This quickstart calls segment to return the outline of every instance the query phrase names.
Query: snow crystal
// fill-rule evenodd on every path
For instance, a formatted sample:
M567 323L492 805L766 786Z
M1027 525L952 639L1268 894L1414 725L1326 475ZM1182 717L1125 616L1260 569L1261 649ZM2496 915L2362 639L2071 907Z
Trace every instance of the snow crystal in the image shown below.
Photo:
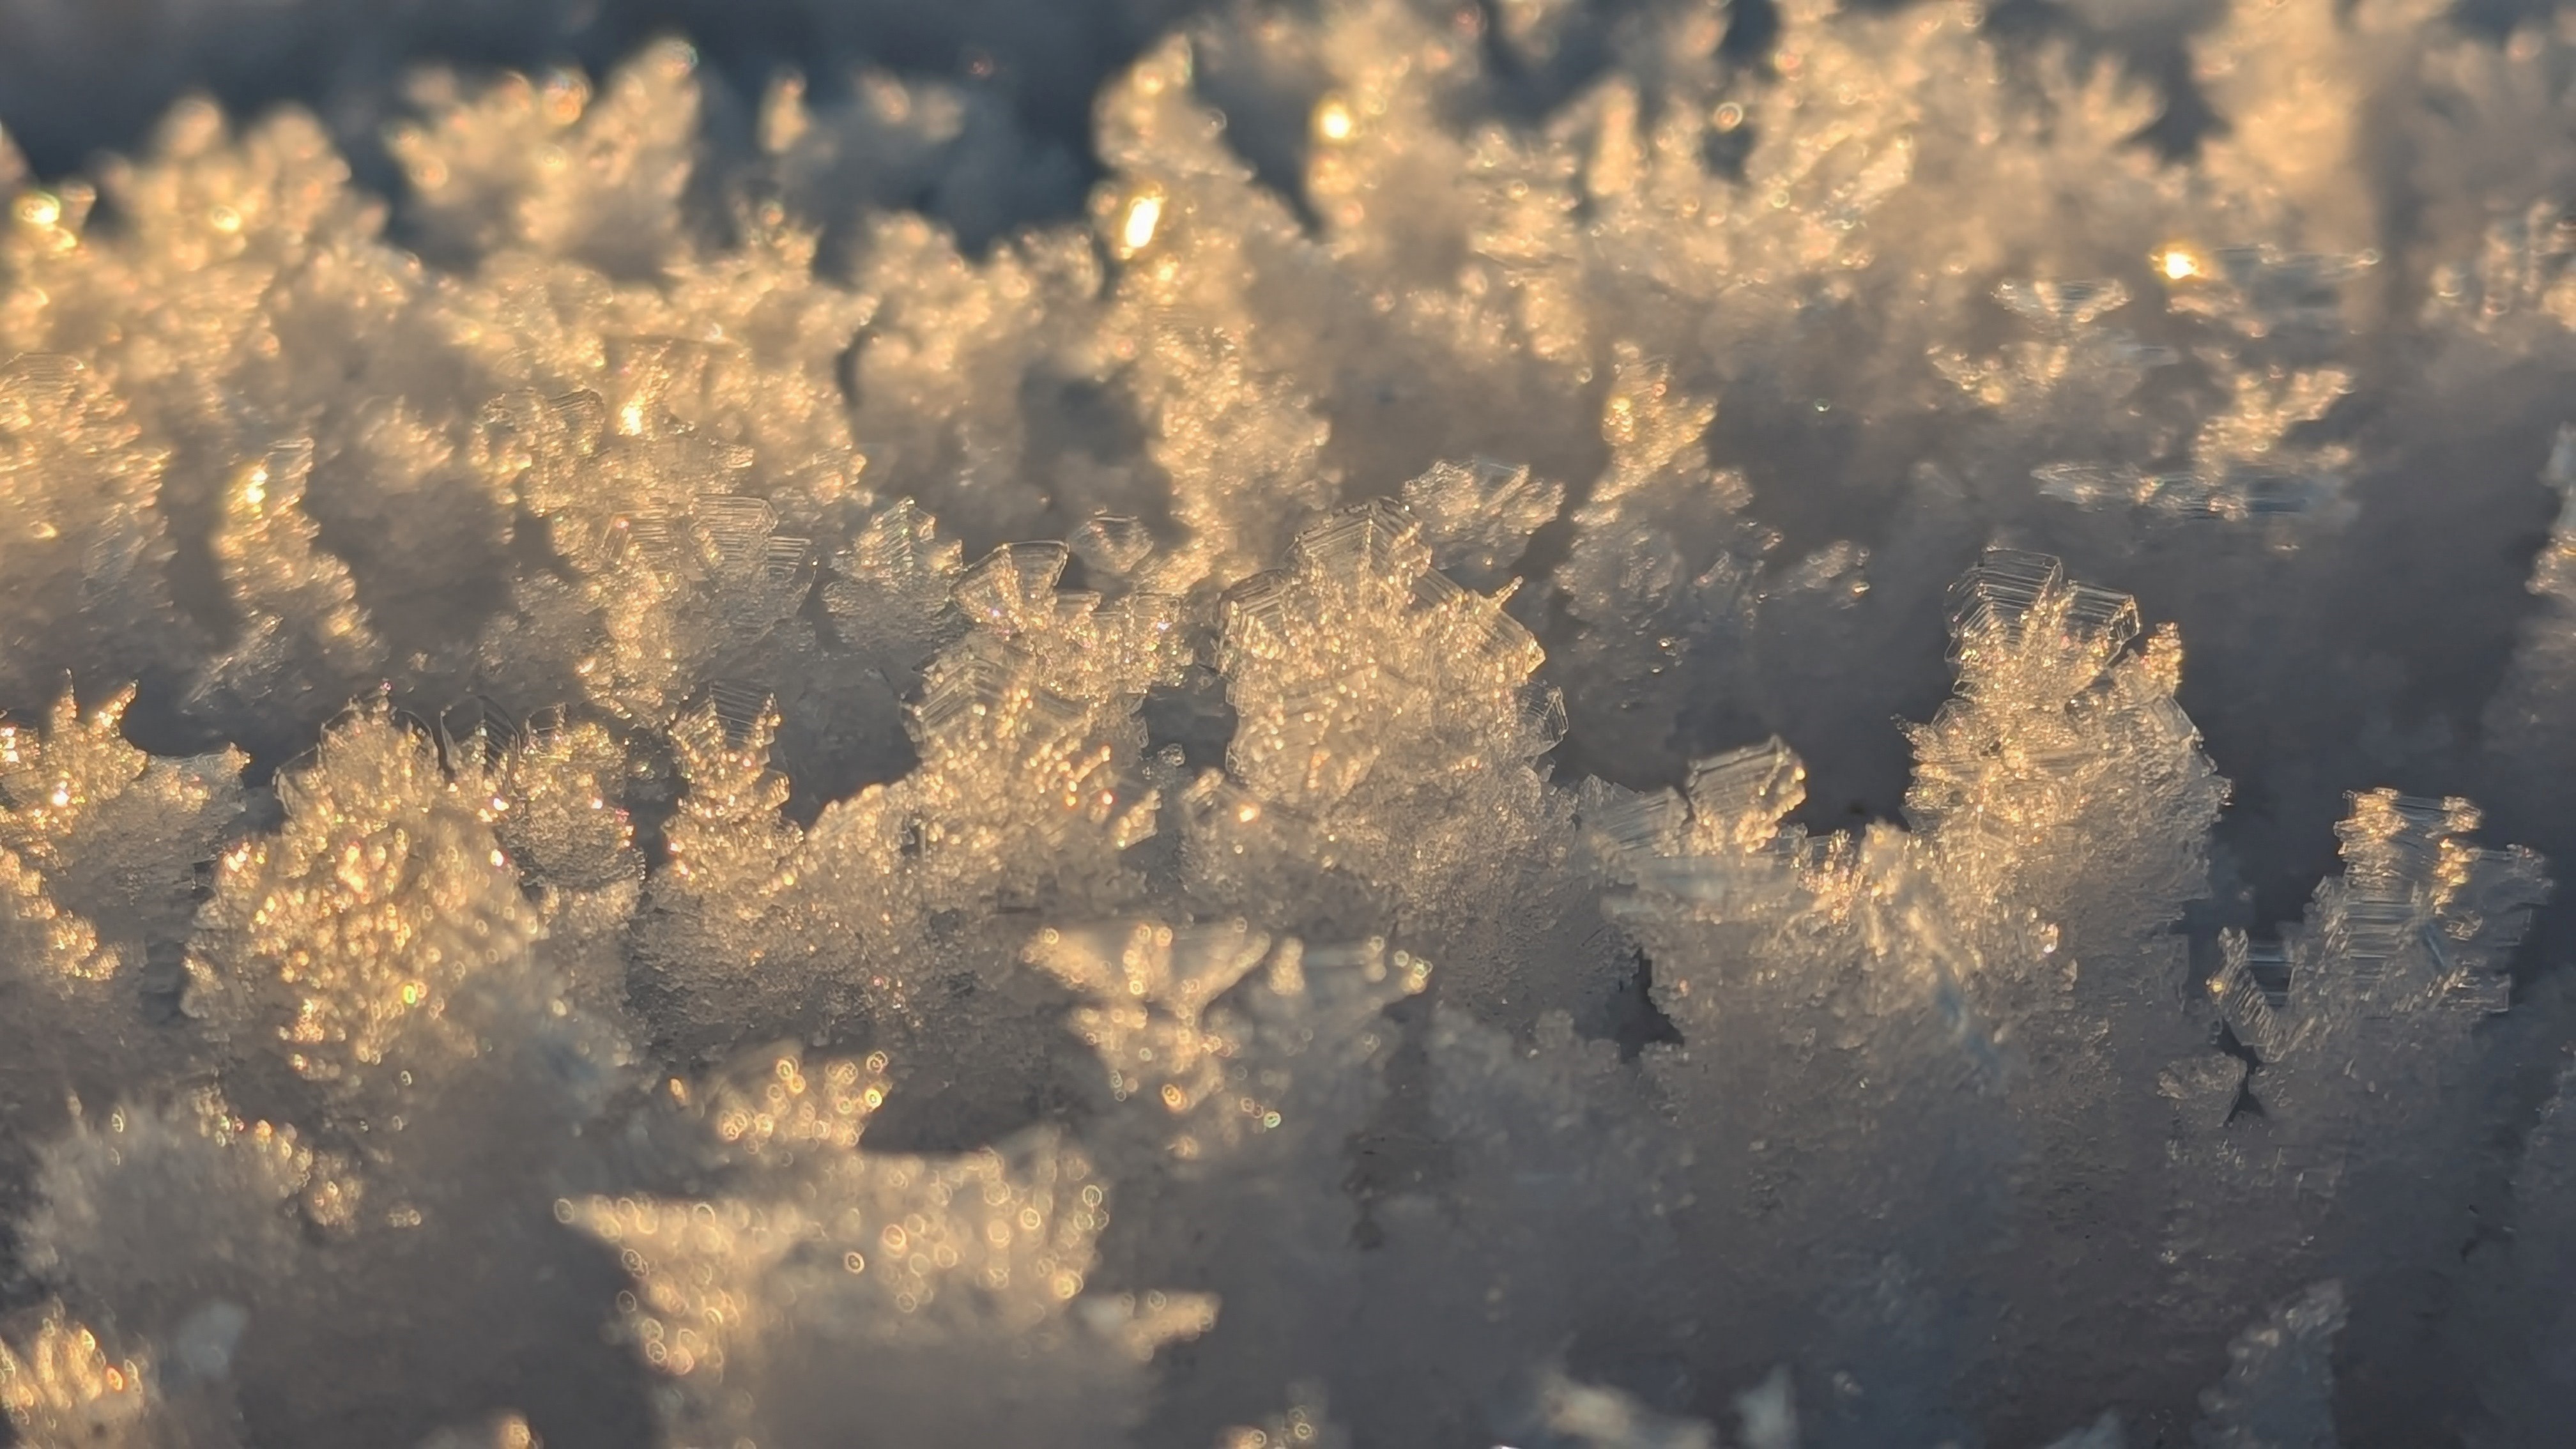
M1560 0L677 7L658 36L632 5L398 7L0 4L0 1413L21 1444L1500 1446L1599 1449L2557 1444L2576 1383L2576 1139L2567 940L2546 857L2576 852L2575 28L2518 10L2451 19L2420 0L2018 8Z

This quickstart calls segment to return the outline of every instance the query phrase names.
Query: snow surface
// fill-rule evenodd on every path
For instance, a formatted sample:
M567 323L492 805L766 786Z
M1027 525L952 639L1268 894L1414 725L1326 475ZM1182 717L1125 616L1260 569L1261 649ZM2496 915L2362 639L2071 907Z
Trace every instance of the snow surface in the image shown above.
M28 1446L1373 1446L1541 1449L2562 1445L2576 1398L2576 1010L2546 860L2576 851L2576 190L2576 23L2389 0L1747 11L1691 0L901 6L631 7L0 0L0 186L0 1201L0 1410ZM612 66L507 69L550 47Z

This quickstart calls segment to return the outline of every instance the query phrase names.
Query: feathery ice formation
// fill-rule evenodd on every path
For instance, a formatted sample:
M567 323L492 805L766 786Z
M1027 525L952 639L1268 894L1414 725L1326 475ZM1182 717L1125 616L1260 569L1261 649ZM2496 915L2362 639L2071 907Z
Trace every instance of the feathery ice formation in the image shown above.
M2576 1022L2544 857L2576 854L2576 431L2576 26L2470 32L2416 0L2239 0L2179 44L2216 125L2179 156L2141 145L2160 100L2085 35L1998 27L1960 3L1834 13L1802 1L1757 45L1713 2L1239 0L1152 45L1096 98L1097 182L1079 219L957 240L1057 173L984 91L878 73L744 97L666 42L607 76L421 74L379 141L394 195L370 196L321 120L182 101L139 154L41 181L0 137L0 795L0 1404L20 1445L1553 1447L1557 1449L2559 1445L2576 1392Z

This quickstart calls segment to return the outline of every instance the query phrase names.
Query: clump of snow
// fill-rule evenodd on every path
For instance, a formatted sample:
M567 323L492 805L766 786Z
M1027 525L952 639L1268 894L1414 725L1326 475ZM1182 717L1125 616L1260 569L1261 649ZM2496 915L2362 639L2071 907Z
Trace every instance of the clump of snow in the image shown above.
M2206 19L2097 3L2039 29L1958 5L1778 8L1774 34L1708 1L1215 5L1064 8L1129 45L1091 99L1093 175L1040 127L1051 18L963 73L741 74L663 38L596 75L344 63L323 113L179 99L147 142L74 173L0 145L0 1400L22 1444L1581 1446L1596 1449L2554 1444L2576 1385L2568 926L2544 858L2576 852L2575 30L2537 19L2488 35L2406 2L2242 1ZM94 54L79 6L0 0L0 91L59 111ZM901 49L945 26L859 5L816 33ZM229 9L164 4L175 46Z

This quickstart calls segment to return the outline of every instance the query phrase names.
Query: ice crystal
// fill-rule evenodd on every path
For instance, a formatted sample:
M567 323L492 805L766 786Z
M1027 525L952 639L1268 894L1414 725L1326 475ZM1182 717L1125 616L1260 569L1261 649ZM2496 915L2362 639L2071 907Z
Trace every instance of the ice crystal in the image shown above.
M1167 926L1141 924L1127 931L1123 941L1104 931L1087 940L1048 930L1031 949L1031 961L1102 1005L1077 1008L1070 1022L1108 1065L1111 1090L1121 1100L1142 1094L1178 1116L1187 1114L1224 1085L1220 1059L1231 1043L1205 1029L1201 1019L1208 1005L1232 986L1267 954L1269 941L1237 922L1229 927L1192 928L1184 935ZM1258 1115L1259 1103L1246 1100L1246 1115Z
M523 1417L516 1414L503 1414L485 1423L468 1428L443 1429L420 1441L420 1449L542 1449L543 1441L536 1436Z
M469 101L451 76L432 74L413 96L424 117L395 131L387 145L405 168L423 231L439 243L473 256L506 245L548 255L579 257L610 270L642 270L663 259L676 245L678 195L687 182L699 101L690 77L696 58L684 44L666 43L638 57L598 96L584 77L562 71L538 81L516 76Z
M1713 1429L1705 1423L1664 1418L1639 1407L1630 1397L1615 1390L1573 1382L1559 1370L1545 1375L1533 1396L1529 1429L1542 1436L1537 1442L1577 1446L1581 1449L1715 1449L1718 1440ZM1529 1438L1532 1434L1525 1432L1515 1437Z
M2315 1286L2279 1308L2269 1319L2239 1336L2229 1347L2230 1365L2226 1379L2201 1395L2205 1417L2195 1431L2194 1443L2210 1449L2331 1449L2338 1443L2328 1403L2332 1373L2327 1359L2334 1336L2345 1324L2346 1310L2340 1285L2331 1281Z
M2345 875L2321 887L2308 924L2284 947L2271 950L2285 977L2279 983L2264 983L2253 945L2240 936L2229 938L2226 971L2212 984L2243 1038L2276 1057L2303 1049L2309 1033L2355 1029L2368 1021L2425 1012L2480 1013L2505 1009L2507 982L2501 971L2529 911L2546 893L2546 881L2528 852L2479 849L2462 839L2479 819L2465 800L2416 800L2385 790L2355 797L2351 815L2337 833L2344 839ZM2276 986L2283 998L2280 1011L2271 1004Z
M1266 1419L1257 1427L1241 1426L1228 1429L1216 1441L1217 1449L1291 1449L1295 1446L1312 1446L1316 1449L1347 1449L1349 1436L1311 1407L1303 1404Z
M2409 1L1733 9L1701 0L774 7L653 39L628 5L367 7L0 3L0 1408L27 1444L1627 1446L2556 1444L2571 1386L2567 921L2541 856L2576 851L2576 341L2576 30ZM226 97L305 97L251 115L159 89L185 69Z
M1958 695L1928 724L1910 730L1917 764L1906 806L1909 821L1965 870L2040 898L2043 914L2060 919L2076 902L2050 898L2050 836L2057 831L2122 854L2121 877L2145 901L2178 903L2198 893L2203 837L2226 791L2199 750L2197 731L2172 699L2181 679L2181 645L2171 629L2153 635L2140 653L2125 652L2141 630L2134 599L2068 580L2053 557L1992 549L1953 592L1953 652L1959 667Z
M478 975L505 967L527 954L542 928L480 809L453 789L424 740L383 717L364 717L327 736L312 765L281 783L287 825L277 836L246 841L221 859L192 968L202 983L193 1009L234 1035L268 1037L283 1045L287 1066L308 1079L364 1089L418 1027L435 1035L447 1029L449 1000Z
M1187 791L1183 865L1196 891L1252 915L1318 933L1371 926L1450 966L1457 989L1496 1008L1509 1001L1524 1020L1543 1005L1598 1009L1599 975L1550 972L1548 960L1599 956L1598 942L1568 928L1585 906L1579 878L1561 869L1571 845L1565 800L1547 787L1544 757L1564 733L1565 708L1556 689L1533 678L1543 651L1498 600L1464 589L1433 567L1421 524L1398 505L1378 501L1344 510L1300 533L1285 568L1247 578L1222 598L1217 665L1237 718L1223 773L1206 773ZM1399 818L1414 827L1389 833L1382 825Z
M155 758L125 741L119 727L133 697L128 689L84 716L67 688L42 729L0 723L0 915L9 1009L22 1023L44 1026L18 1053L23 1087L10 1093L12 1109L51 1120L67 1093L106 1101L132 1089L137 1080L173 1081L190 1052L172 1053L151 1025L181 987L180 960L191 932L196 863L212 854L241 809L241 756L234 752L182 759Z
M2256 1252L2267 1242L2338 1272L2427 1260L2460 1219L2372 1220L2349 1209L2389 1189L2392 1171L2420 1171L2446 1159L2464 1170L2456 1092L2485 1073L2480 1024L2508 1006L2509 982L2500 969L2549 885L2529 852L2478 847L2465 838L2479 818L2466 801L2411 799L2386 790L2357 795L2341 827L2345 874L2320 884L2305 921L2271 944L2229 933L2210 989L2234 1034L2261 1062L2245 1089L2261 1117L2235 1142L2203 1148L2220 1154L2199 1212L2250 1199L2274 1203L2272 1221L2239 1240L2235 1252Z
M1089 1161L1046 1131L950 1160L869 1153L858 1145L865 1117L883 1097L882 1083L863 1085L860 1063L808 1063L792 1052L755 1062L744 1077L709 1090L703 1115L766 1189L706 1202L599 1196L558 1202L555 1213L616 1249L636 1284L624 1329L667 1385L661 1414L676 1439L848 1436L903 1443L1089 1442L1135 1412L1136 1370L1161 1343L1202 1332L1215 1317L1214 1301L1159 1293L1083 1296L1094 1240L1109 1218ZM992 1352L1011 1352L1024 1366L989 1394L935 1400L902 1394L911 1376L966 1374ZM801 1392L799 1379L836 1360L832 1393Z
M166 1372L142 1355L112 1351L92 1329L65 1318L60 1303L47 1303L18 1349L0 1341L0 1405L20 1443L39 1449L61 1449L74 1445L110 1445L120 1449L155 1449L159 1446L224 1445L237 1442L227 1408L193 1400L190 1366L175 1366ZM168 1396L174 1388L180 1397L175 1405Z
M129 674L157 661L148 621L168 608L166 573L172 551L165 514L156 508L167 451L145 444L128 408L80 361L64 356L22 352L0 368L0 479L5 479L14 517L6 558L12 613L36 624L26 643L9 650L10 692L19 699L48 688L73 666Z
M312 443L299 439L270 450L265 458L245 465L226 484L219 505L222 515L210 540L238 632L232 651L199 685L199 707L218 717L242 716L262 699L346 696L380 660L382 648L357 606L354 585L344 564L313 546L318 531L301 507L312 467Z
M270 1302L298 1254L298 1218L320 1227L345 1227L361 1197L339 1160L306 1145L292 1128L235 1118L222 1101L202 1093L167 1110L112 1111L46 1150L39 1180L46 1202L24 1225L30 1266L104 1307L124 1329L203 1360L203 1376L221 1379L248 1318L243 1304Z

